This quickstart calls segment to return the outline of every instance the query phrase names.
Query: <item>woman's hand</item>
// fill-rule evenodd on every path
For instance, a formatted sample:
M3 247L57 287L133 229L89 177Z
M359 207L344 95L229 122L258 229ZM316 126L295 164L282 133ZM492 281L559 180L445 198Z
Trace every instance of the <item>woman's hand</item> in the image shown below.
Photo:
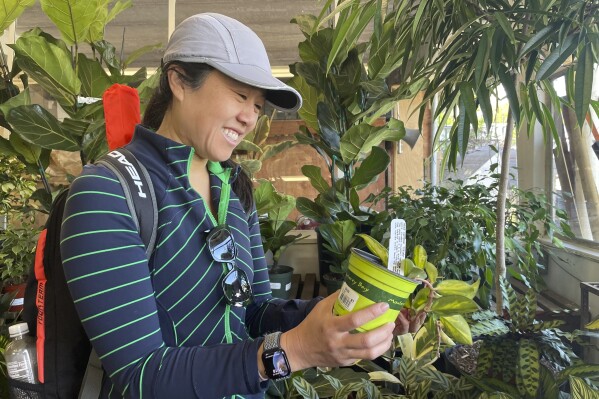
M423 311L419 312L415 316L411 317L410 314L409 309L403 308L400 312L395 322L395 328L393 332L394 335L402 335L408 333L408 332L413 333L417 332L425 321L427 313Z
M332 311L333 306L338 296L338 292L324 299L316 305L300 325L282 335L281 344L286 353L293 371L316 366L342 366L349 365L360 359L373 359L381 355L390 348L393 336L394 323L389 323L374 330L362 333L350 333L356 328L381 315L388 309L388 304L379 303L358 311L341 316L335 316Z

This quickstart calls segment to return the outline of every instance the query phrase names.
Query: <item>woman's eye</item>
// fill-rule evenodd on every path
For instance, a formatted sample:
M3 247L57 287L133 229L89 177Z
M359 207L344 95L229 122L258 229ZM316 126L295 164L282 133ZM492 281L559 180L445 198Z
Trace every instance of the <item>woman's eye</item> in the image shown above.
M255 104L255 108L257 112L261 112L262 109L262 105L260 104Z
M247 101L247 96L241 93L237 93L240 98L245 101L246 99Z

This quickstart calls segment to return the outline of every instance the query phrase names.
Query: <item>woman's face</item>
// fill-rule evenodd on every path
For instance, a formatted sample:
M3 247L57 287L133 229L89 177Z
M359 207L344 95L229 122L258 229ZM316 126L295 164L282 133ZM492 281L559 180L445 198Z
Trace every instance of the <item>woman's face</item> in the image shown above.
M180 80L175 79L175 85L171 84L173 92L173 102L171 120L174 135L179 141L194 148L197 156L203 160L224 161L230 158L233 150L255 126L265 100L263 90L238 82L215 70L209 74L200 88L194 90L182 84Z

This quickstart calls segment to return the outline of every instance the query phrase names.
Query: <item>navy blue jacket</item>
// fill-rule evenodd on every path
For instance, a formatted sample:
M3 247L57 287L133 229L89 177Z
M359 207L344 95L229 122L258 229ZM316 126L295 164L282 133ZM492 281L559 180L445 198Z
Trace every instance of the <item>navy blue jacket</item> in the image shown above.
M85 167L83 173L73 182L66 205L62 228L61 251L68 284L84 327L105 369L102 397L167 398L216 398L234 395L247 398L263 397L266 384L259 381L256 358L263 334L273 331L285 331L297 325L318 301L284 301L272 298L255 208L248 214L230 187L230 171L217 163L209 163L211 194L215 207L220 209L219 216L212 214L202 198L190 185L188 177L193 148L174 142L138 125L132 142L127 147L146 166L153 182L159 209L156 247L148 261L118 180L106 167L94 165ZM237 265L249 275L256 301L245 309L227 306L220 282L228 269L213 260L206 245L206 233L217 225L227 222L233 232L238 251Z

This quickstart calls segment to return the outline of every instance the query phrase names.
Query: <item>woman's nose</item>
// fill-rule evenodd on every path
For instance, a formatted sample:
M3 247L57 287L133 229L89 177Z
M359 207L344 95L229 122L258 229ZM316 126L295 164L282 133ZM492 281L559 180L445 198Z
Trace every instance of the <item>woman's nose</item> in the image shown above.
M244 105L238 114L237 119L241 122L246 126L253 128L257 121L259 114L260 113L256 111L256 107L252 104L244 104Z

